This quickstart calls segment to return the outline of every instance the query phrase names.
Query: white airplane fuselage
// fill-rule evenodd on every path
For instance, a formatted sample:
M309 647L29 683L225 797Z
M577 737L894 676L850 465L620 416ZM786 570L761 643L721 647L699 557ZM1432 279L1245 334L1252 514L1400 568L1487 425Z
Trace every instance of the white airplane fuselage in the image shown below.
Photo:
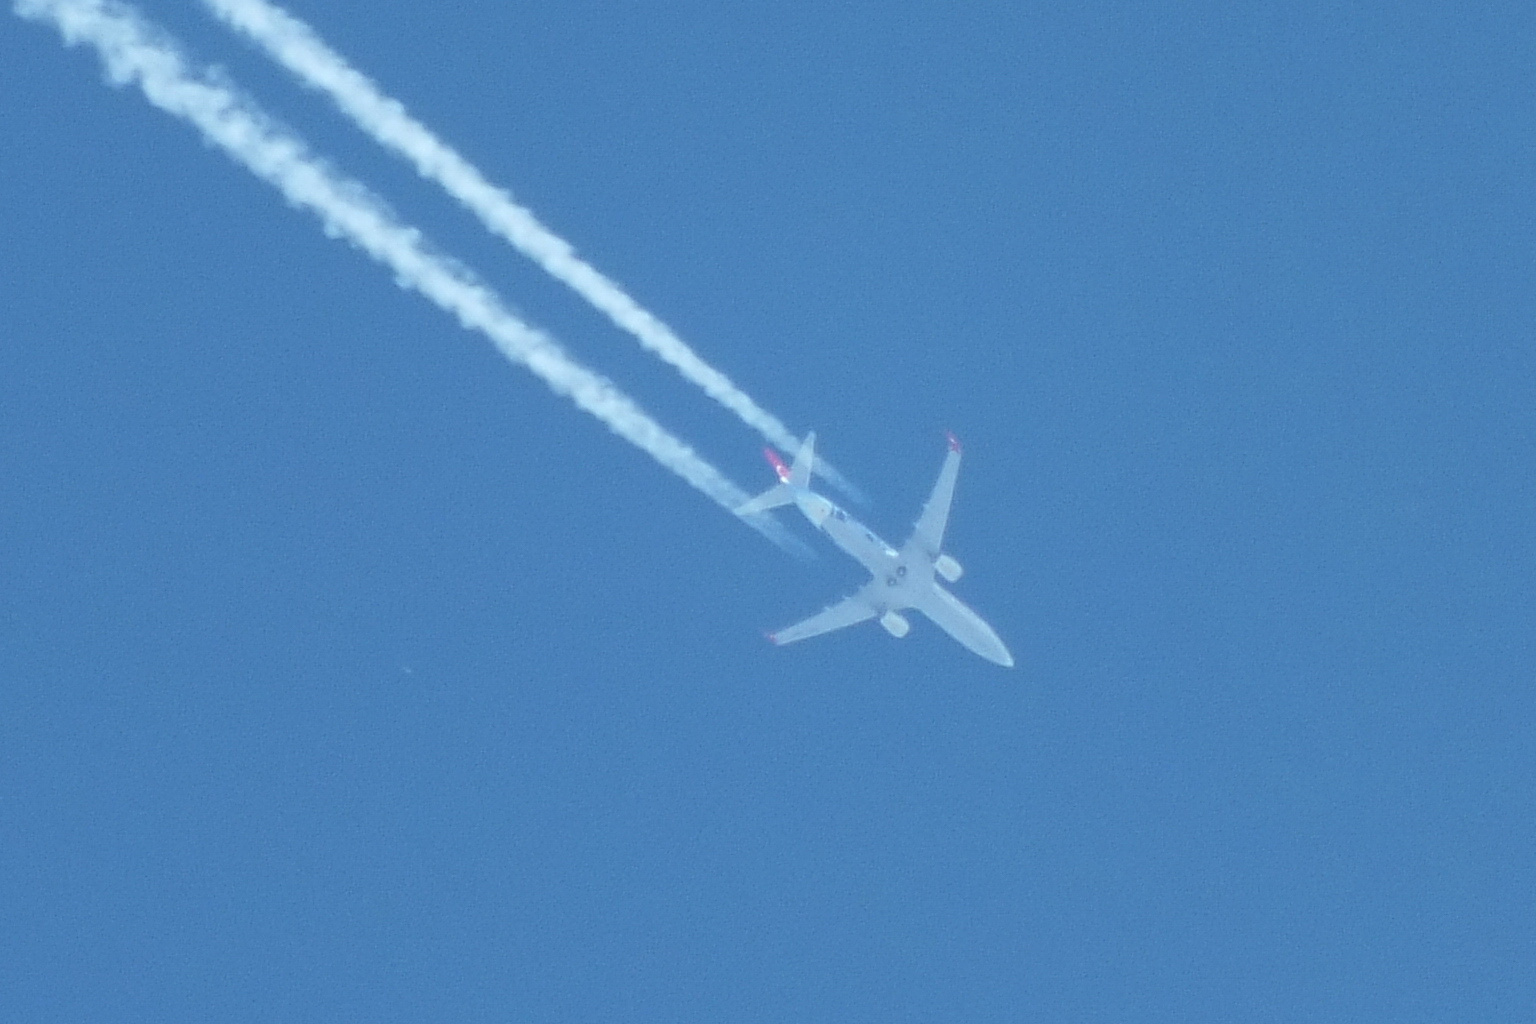
M897 613L916 607L969 650L992 662L1010 668L1014 663L1012 656L990 625L936 581L935 565L940 552L900 552L828 498L805 487L795 487L793 501L808 521L871 573L877 586L872 589L881 624L896 637L905 635L909 623Z

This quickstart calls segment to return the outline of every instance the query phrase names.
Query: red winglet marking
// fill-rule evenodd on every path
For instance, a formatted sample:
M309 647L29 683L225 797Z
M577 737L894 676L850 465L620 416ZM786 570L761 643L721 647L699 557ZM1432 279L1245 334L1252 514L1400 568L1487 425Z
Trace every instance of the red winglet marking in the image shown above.
M962 449L961 444L952 432L946 431L946 435L948 443L949 450L959 453Z
M781 481L787 481L790 474L790 469L775 450L770 447L764 447L764 454L769 463L772 465Z
M764 635L768 640L776 645L778 644L776 636L774 633L765 631Z

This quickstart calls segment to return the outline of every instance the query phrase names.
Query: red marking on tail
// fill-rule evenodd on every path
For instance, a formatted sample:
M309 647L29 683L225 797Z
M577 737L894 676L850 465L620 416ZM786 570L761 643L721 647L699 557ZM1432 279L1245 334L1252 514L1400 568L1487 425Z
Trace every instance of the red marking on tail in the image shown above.
M946 435L948 443L949 450L955 452L961 452L962 447L960 442L952 432L946 431Z
M764 447L764 454L769 463L772 465L781 481L787 482L790 475L790 469L785 463L778 453L772 447Z

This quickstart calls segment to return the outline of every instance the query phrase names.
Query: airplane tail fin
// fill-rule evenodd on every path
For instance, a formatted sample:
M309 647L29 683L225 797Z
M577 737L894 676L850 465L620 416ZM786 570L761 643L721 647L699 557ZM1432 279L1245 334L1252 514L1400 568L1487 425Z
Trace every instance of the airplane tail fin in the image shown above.
M793 503L795 492L809 487L814 459L815 433L808 434L790 466L786 466L780 456L770 448L764 449L764 454L780 478L780 482L761 494L738 507L735 512L740 516L748 516Z
M790 486L798 488L809 488L814 460L815 431L808 433L795 458L786 481Z
M788 483L780 482L761 494L738 507L735 512L739 516L747 516L764 512L768 510L793 503L793 491Z

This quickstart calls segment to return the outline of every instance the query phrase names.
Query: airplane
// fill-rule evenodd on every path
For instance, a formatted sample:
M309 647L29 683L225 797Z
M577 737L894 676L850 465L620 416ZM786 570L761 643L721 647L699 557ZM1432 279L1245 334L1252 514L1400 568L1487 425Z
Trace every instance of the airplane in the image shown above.
M936 575L951 584L963 574L961 564L941 548L959 465L962 447L952 433L947 434L948 450L932 493L923 508L910 538L900 550L893 548L831 501L810 489L816 434L809 433L790 466L770 447L763 451L779 477L779 483L736 509L739 515L751 515L794 503L809 521L870 572L873 578L853 595L798 623L767 635L777 645L792 643L876 618L894 638L905 637L911 624L901 611L917 609L972 652L998 665L1011 668L1015 661L1001 640L986 622L936 581Z

